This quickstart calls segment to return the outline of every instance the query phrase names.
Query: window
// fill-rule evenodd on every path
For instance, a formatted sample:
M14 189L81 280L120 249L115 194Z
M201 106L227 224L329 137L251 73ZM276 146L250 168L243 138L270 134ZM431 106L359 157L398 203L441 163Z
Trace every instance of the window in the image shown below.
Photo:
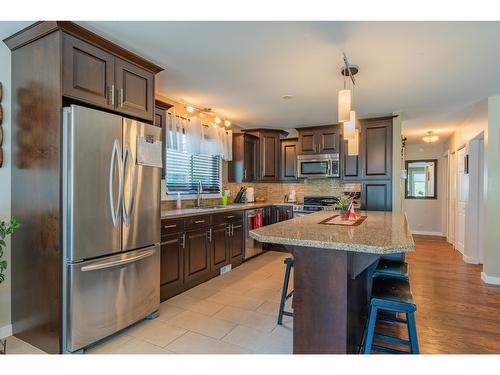
M198 187L198 181L202 181L203 194L219 194L221 191L221 167L220 156L205 155L199 154L191 154L174 150L167 149L166 178L167 195L178 194L196 194Z

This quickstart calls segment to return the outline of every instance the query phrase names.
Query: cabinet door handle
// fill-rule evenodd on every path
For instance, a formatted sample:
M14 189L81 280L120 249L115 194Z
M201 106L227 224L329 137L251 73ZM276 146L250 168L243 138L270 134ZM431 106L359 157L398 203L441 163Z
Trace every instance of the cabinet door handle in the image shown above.
M186 235L184 232L181 238L181 246L184 250L185 248L185 241Z
M111 105L115 106L115 87L113 83L111 86L110 93L110 95Z
M247 171L248 170L244 169L243 177L246 181L247 175Z
M120 107L123 107L124 95L123 88L120 88Z
M193 223L197 224L200 224L205 222L205 220L198 220Z
M178 226L176 224L172 224L170 225L165 225L164 228L167 229L174 228Z
M234 234L234 224L232 224L230 225L231 231L231 236L235 235Z
M207 233L208 239L209 242L212 242L212 230L211 227Z

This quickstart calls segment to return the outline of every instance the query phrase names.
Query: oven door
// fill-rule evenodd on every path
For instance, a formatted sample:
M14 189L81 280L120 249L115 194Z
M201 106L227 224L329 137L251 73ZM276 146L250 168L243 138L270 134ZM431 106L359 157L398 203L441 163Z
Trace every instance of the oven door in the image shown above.
M330 177L331 173L332 161L328 159L318 160L302 160L298 159L298 178L311 177L318 177L316 178L325 177Z

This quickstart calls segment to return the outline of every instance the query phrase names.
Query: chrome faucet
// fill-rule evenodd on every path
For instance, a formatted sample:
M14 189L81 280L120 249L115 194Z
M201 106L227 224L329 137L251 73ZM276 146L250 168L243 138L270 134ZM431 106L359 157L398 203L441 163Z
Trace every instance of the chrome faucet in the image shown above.
M197 198L196 207L200 207L201 205L201 195L203 192L202 184L201 180L198 181L197 190Z

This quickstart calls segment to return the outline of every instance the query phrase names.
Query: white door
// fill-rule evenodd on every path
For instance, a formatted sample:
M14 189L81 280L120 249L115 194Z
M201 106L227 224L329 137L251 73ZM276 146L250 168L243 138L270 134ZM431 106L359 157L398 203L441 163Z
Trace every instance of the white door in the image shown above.
M448 204L448 242L455 246L455 222L456 200L456 153L450 153L448 160L449 162L449 171L448 184L449 190L448 195L449 199Z
M466 223L467 207L469 195L469 183L468 174L466 174L465 167L466 162L467 148L465 147L457 151L457 179L456 202L456 211L455 234L455 246L463 255L465 252L465 237Z

